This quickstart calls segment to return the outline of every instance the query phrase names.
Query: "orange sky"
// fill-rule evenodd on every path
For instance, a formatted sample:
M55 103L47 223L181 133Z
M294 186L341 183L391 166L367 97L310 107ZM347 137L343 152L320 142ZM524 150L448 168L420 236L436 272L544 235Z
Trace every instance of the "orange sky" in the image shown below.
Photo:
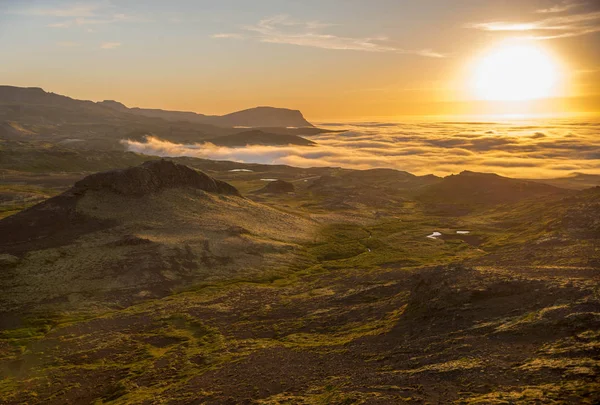
M311 120L420 114L553 113L600 111L600 7L595 1L525 0L511 5L475 0L455 0L450 8L444 0L404 1L378 0L367 2L355 0L316 1L260 0L250 3L239 0L147 2L143 6L133 0L84 2L27 0L16 2L3 2L0 11L0 53L11 56L0 65L0 83L14 85L39 87L76 98L97 100L116 99L127 105L220 114L259 105L269 105L300 109ZM560 69L560 79L551 92L551 99L522 102L480 102L469 86L477 61L508 41L546 50ZM523 60L515 62L518 69L529 66Z

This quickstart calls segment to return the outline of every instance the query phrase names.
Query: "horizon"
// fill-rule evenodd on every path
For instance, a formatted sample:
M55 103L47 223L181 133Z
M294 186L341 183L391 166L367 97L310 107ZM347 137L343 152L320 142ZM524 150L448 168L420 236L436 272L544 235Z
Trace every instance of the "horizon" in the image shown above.
M207 114L201 111L167 109L155 106L127 105L116 99L80 99L44 88L37 86L18 86L11 84L2 83L0 86L11 87L26 89L39 89L49 94L53 94L70 98L79 101L90 101L96 103L100 103L110 101L122 104L128 108L153 109L161 110L171 112L181 112L212 116L218 116L236 112L262 108L276 108L293 110L302 113L307 120L313 124L326 125L332 122L341 121L348 124L366 122L370 121L377 122L386 121L400 123L407 120L415 120L419 119L428 120L436 120L459 121L472 119L472 122L484 122L489 120L506 121L515 121L533 119L565 119L579 117L600 117L600 111L539 112L503 113L499 112L495 113L481 113L429 114L416 114L392 115L386 116L382 115L343 117L323 117L315 119L306 116L302 110L292 108L284 106L266 105L254 105L233 111L224 111L220 114Z
M11 56L0 68L0 81L23 87L37 87L78 99L97 100L117 100L129 106L219 115L256 106L274 106L299 110L311 120L447 115L600 113L600 54L592 51L600 48L600 5L593 1L527 0L516 6L461 0L448 9L438 0L414 3L380 0L374 3L332 1L326 4L312 0L303 6L292 1L256 1L251 6L239 0L221 2L201 1L148 2L144 7L132 0L117 2L103 0L86 2L29 0L2 3L0 10L0 51Z

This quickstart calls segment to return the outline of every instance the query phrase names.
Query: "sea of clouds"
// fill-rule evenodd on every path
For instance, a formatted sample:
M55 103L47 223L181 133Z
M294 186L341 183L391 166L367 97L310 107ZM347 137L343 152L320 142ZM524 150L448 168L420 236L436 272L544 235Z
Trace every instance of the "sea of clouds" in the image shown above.
M248 146L240 148L221 147L206 143L188 144L177 144L149 136L145 142L126 140L122 141L129 151L166 157L184 156L249 163L280 164L302 167L329 166L360 169L379 168L393 168L421 175L426 174L446 175L466 170L497 173L506 176L526 178L561 177L576 172L600 174L600 118L573 118L569 119L506 120L500 121L469 121L455 122L413 119L403 122L319 123L319 127L331 129L348 129L342 133L329 133L307 137L318 144L311 147L287 146Z

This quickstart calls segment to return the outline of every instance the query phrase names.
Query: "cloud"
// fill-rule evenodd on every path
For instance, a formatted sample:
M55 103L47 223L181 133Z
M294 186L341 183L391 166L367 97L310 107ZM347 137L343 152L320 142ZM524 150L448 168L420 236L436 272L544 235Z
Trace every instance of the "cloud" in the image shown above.
M468 24L466 27L485 31L500 32L531 32L530 39L545 40L580 36L597 32L600 32L600 11L592 9L590 11L556 16L530 21L520 22L499 21ZM551 9L538 10L538 13L560 13L582 5L578 3L562 3L562 5Z
M540 9L535 12L540 13L561 13L569 10L583 5L584 3L576 1L569 0L565 0L560 3L545 9Z
M106 0L101 2L81 4L83 3L77 3L60 7L49 8L39 7L27 8L11 11L10 14L16 14L32 16L36 16L52 18L59 21L47 24L46 26L52 28L67 28L77 26L108 24L127 22L148 22L153 20L146 17L121 13L116 12L116 7Z
M264 19L253 25L248 25L241 27L246 33L260 42L275 44L283 44L324 49L387 53L412 54L427 57L440 58L445 56L441 53L428 49L409 50L396 47L386 36L360 37L347 37L323 33L323 29L332 25L316 21L302 22L294 21L284 14ZM215 34L212 38L235 38L230 34Z
M234 33L217 33L219 34L215 34L211 35L211 38L218 39L244 39L244 37L242 34Z
M530 138L535 139L539 139L547 137L547 135L542 132L537 132L530 136Z
M113 49L121 46L122 44L119 42L104 42L106 43L102 43L100 46L101 49Z
M554 126L545 124L519 126L512 123L483 123L479 122L451 123L430 122L412 123L384 123L380 125L373 123L345 125L349 132L325 134L309 137L318 144L313 147L283 146L249 146L242 148L222 147L207 143L177 144L150 136L145 142L126 140L121 141L128 150L149 155L168 156L187 156L218 160L227 160L247 163L284 164L303 167L324 166L361 169L380 168L393 168L421 175L428 174L446 175L467 169L482 172L495 172L502 175L528 178L565 176L574 170L600 174L600 140L597 136L597 127L573 121Z

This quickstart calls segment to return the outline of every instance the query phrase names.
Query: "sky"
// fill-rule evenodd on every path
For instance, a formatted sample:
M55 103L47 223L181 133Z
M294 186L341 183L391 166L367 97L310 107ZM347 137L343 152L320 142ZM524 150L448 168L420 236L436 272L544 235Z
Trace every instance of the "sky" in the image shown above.
M300 109L309 120L356 119L410 115L482 114L521 111L540 113L600 111L600 3L596 0L537 0L493 1L471 0L193 0L143 1L125 0L69 1L0 0L0 84L36 87L75 98L95 100L113 99L132 106L221 114L261 105ZM507 46L523 46L541 51L551 60L556 76L551 91L538 101L483 100L473 89L473 78L481 71L482 61ZM519 70L538 68L517 56L514 66Z

